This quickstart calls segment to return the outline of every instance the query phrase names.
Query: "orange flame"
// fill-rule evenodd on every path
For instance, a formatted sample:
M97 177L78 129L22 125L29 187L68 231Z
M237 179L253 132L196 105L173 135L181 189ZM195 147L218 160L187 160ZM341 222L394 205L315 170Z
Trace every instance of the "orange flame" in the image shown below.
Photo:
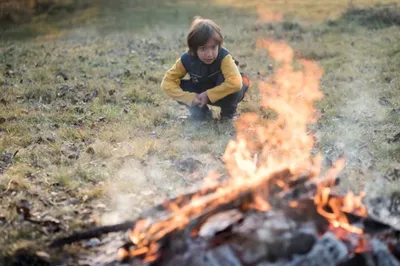
M257 193L254 197L254 203L251 204L247 207L261 211L267 211L271 209L271 205L264 199L259 195Z
M335 234L337 238L341 240L346 240L353 247L352 250L355 253L361 253L371 251L372 249L371 243L370 243L368 238L367 235L355 233L351 232L346 229L342 227L335 227L335 226L331 224L328 230Z
M362 229L352 226L349 222L344 212L352 213L356 214L360 216L366 216L367 212L365 207L362 202L362 198L364 197L364 193L360 194L359 196L355 196L351 191L341 198L339 197L330 197L330 187L318 187L317 192L314 198L314 202L317 207L318 212L330 221L331 224L335 227L341 227L352 233L360 234L364 233ZM337 171L342 169L344 165L344 160L340 160L328 171L327 175L329 178L335 174L337 174ZM327 208L331 208L331 212L326 210Z

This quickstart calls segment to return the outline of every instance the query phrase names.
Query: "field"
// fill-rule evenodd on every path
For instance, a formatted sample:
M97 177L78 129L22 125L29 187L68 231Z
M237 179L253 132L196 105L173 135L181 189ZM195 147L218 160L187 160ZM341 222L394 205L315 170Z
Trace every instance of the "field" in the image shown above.
M10 256L18 249L25 248L31 251L45 251L57 258L64 256L48 250L45 245L55 237L100 224L110 224L134 218L143 210L166 199L198 188L209 171L216 171L225 179L227 174L221 158L229 140L235 138L235 128L231 123L218 121L196 122L186 119L187 110L166 96L159 86L164 74L186 48L185 41L187 30L194 16L199 15L215 20L222 27L226 46L240 63L241 70L248 74L253 84L245 101L240 104L240 113L255 112L269 118L269 113L260 107L258 81L267 80L273 73L274 63L264 50L256 49L257 39L272 39L286 42L302 57L314 60L325 70L320 84L325 98L316 104L320 115L318 123L309 127L316 133L318 151L323 155L326 167L343 155L347 164L341 175L341 190L367 191L367 195L387 196L400 189L400 58L400 6L392 1L345 0L316 2L308 0L272 1L211 0L202 2L187 0L114 0L97 2L77 8L61 8L33 17L32 21L17 25L5 24L0 29L0 236L0 256ZM38 225L24 220L17 208L28 209L33 217L54 221L49 225ZM283 20L271 23L260 20L265 14L283 13ZM73 255L80 248L73 246L66 250ZM216 118L219 110L213 109Z

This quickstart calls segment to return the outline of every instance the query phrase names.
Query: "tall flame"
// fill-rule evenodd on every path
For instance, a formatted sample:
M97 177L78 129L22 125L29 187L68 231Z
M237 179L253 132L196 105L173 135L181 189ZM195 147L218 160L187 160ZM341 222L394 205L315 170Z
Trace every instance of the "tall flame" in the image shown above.
M261 40L257 43L259 48L268 49L270 56L281 64L277 70L271 82L260 82L260 87L263 107L274 110L278 115L276 120L267 123L256 114L244 114L237 123L237 140L229 143L224 156L228 171L235 182L241 182L245 178L264 178L272 171L289 168L293 175L310 174L314 177L319 175L321 160L319 156L311 159L310 152L314 145L314 137L307 131L307 125L316 122L316 111L312 103L323 98L318 86L323 71L313 62L305 60L300 61L302 69L295 71L292 65L294 52L287 44Z

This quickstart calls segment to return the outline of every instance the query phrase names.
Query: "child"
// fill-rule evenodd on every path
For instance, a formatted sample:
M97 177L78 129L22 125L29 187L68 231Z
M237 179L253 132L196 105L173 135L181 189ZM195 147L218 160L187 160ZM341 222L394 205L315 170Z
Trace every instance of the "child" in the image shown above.
M202 120L211 116L211 112L207 105L208 104L221 107L221 119L231 119L235 117L238 103L242 101L249 85L248 79L239 72L238 68L228 50L222 47L223 39L219 26L211 20L199 17L195 17L187 36L187 45L189 50L180 57L172 68L167 71L161 84L162 88L167 95L188 107L193 120ZM190 76L189 80L183 79L187 72Z

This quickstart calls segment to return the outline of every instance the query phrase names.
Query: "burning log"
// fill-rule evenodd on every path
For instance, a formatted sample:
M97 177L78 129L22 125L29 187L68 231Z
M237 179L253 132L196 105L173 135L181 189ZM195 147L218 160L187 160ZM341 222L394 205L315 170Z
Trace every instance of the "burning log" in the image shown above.
M178 231L172 232L161 239L157 248L157 259L151 262L143 262L146 253L138 254L134 244L122 248L119 252L127 258L131 257L131 263L139 263L139 265L190 265L199 266L210 265L215 266L228 265L277 265L273 262L278 262L283 265L400 265L386 244L389 235L394 236L395 230L379 223L380 229L376 231L376 222L368 218L351 214L351 219L358 227L371 233L363 235L349 232L341 228L332 228L328 220L319 214L312 200L302 200L296 208L288 206L282 210L273 209L267 212L260 212L256 210L249 210L245 212L239 212L235 208L233 216L227 212L221 212L209 218L204 222L199 221ZM225 221L229 227L221 227L219 232L208 233L204 235L199 233L208 226L208 222L215 223L222 218L234 217L231 221ZM372 260L374 264L348 264L353 262L356 255L363 261L368 259Z
M215 194L216 190L225 184L218 186L204 188L199 191L179 196L156 206L144 212L138 220L132 221L126 221L122 223L113 225L105 226L89 229L88 231L78 232L67 237L54 240L49 247L58 247L80 241L100 236L104 234L115 232L126 231L135 227L137 221L148 217L152 217L154 223L162 220L166 220L170 214L165 209L173 203L178 207L181 208L188 204L192 198L196 196L199 200L204 202L205 205L219 196ZM273 190L266 193L273 196L277 193L276 198L272 197L273 205L277 207L282 205L282 201L287 203L291 201L307 198L314 194L318 185L337 184L338 179L330 180L326 179L318 180L319 179L311 180L307 177L303 177L288 185L291 188L287 191L280 191L275 187L271 186ZM250 204L255 202L254 195L260 195L255 192L258 191L265 192L270 184L263 184L242 192L240 195L222 205L215 208L210 208L210 210L204 210L197 217L192 219L200 220L219 212L230 209L239 208L248 208ZM290 172L286 169L271 175L271 180L283 179L291 177ZM160 218L155 218L157 216Z

